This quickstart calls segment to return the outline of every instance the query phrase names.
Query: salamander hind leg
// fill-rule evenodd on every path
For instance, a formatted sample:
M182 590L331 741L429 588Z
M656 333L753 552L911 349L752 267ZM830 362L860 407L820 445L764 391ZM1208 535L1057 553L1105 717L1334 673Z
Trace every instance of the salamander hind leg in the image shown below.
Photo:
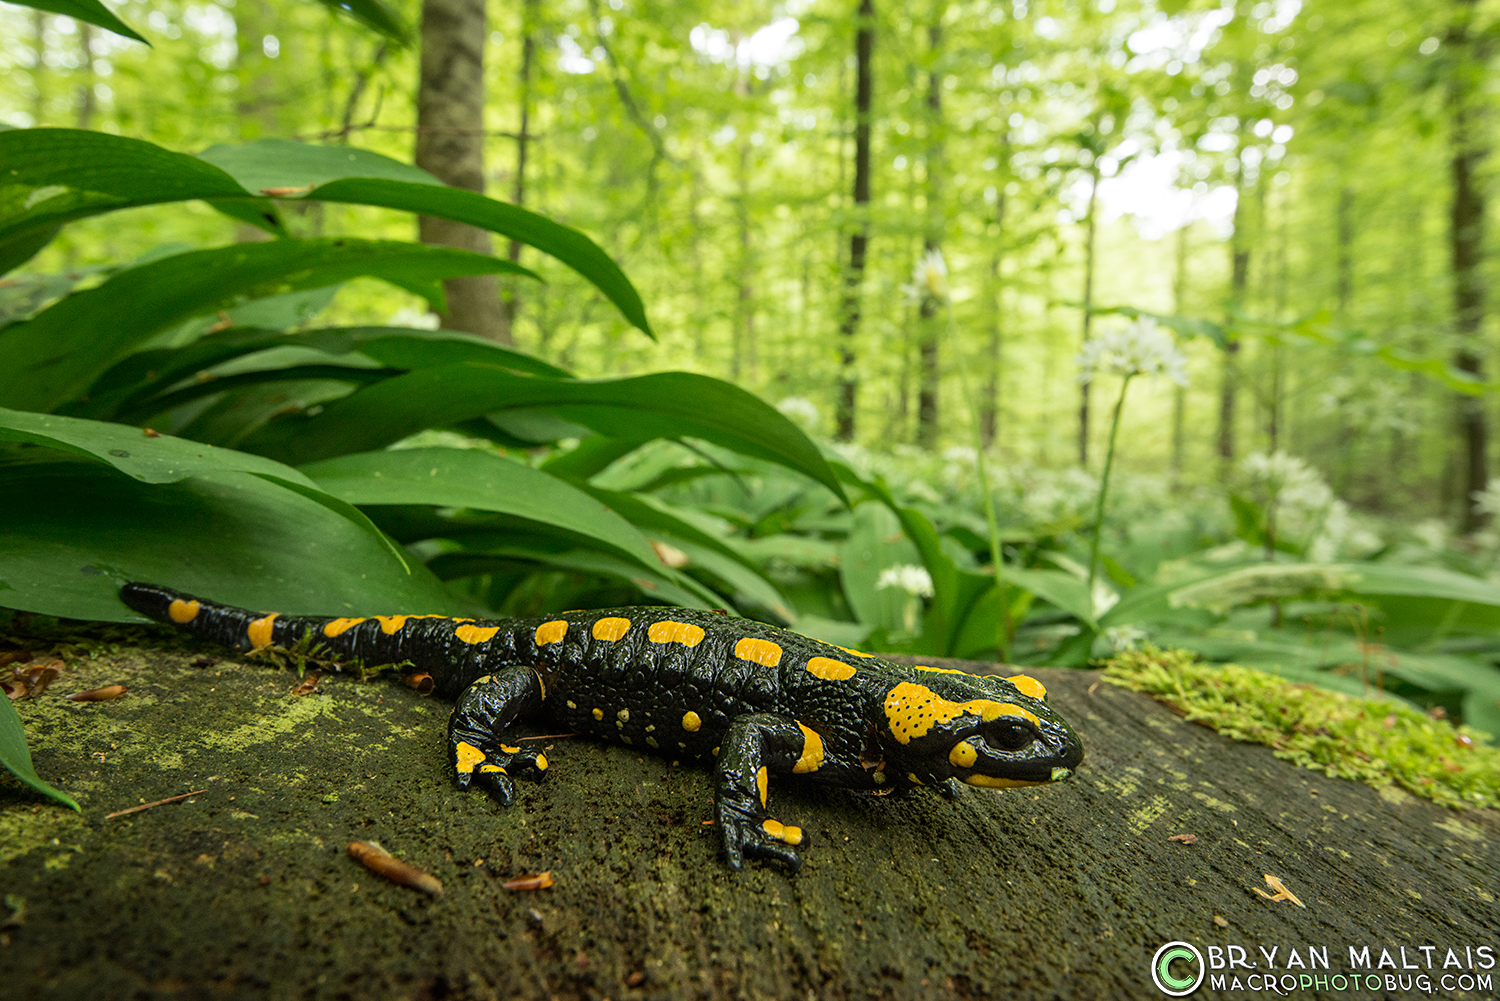
M721 830L728 863L734 869L740 869L745 856L775 859L795 871L802 862L795 848L808 840L801 829L773 819L767 809L769 775L795 772L807 758L809 744L816 742L820 761L822 743L794 720L770 714L755 714L735 718L724 738L718 760L716 787L716 820Z
M502 732L519 717L536 714L544 699L542 682L530 667L513 667L475 681L460 697L450 718L448 746L458 788L468 788L475 784L488 790L501 805L509 806L514 798L514 779L540 782L546 778L548 762L537 746L509 743L502 736Z

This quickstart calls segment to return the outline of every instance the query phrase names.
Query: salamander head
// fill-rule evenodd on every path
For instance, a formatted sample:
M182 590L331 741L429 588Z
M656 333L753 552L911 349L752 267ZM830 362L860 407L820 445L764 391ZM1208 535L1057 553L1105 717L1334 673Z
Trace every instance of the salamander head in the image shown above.
M898 682L887 691L882 708L888 731L884 738L888 756L905 771L939 780L953 778L974 786L998 788L1041 784L1068 778L1083 759L1083 746L1064 719L1046 705L1043 685L1024 676L1007 679L920 668L914 680Z

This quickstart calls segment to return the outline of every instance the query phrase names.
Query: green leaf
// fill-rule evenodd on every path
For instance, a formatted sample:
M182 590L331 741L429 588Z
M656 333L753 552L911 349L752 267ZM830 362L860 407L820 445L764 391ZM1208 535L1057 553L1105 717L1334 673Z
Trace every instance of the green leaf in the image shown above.
M345 178L378 179L443 188L443 183L424 170L372 151L341 145L321 145L276 138L267 138L243 144L216 144L205 149L198 158L221 169L248 192L274 191L281 197L302 196L312 188Z
M314 482L293 468L265 458L165 435L147 436L142 429L116 424L0 408L0 441L16 441L45 446L100 461L144 483L175 483L193 476L229 472L243 472L259 476L318 503L364 530L409 570L406 555L354 507L318 489Z
M97 464L65 461L0 468L0 493L6 497L6 516L0 523L0 606L58 616L116 622L146 621L118 600L118 586L133 580L155 582L242 607L298 614L363 615L399 612L465 615L473 612L419 564L408 570L371 534L325 506L259 476L236 472L215 473L167 484L144 484Z
M81 808L73 798L48 783L36 774L25 737L23 725L10 699L0 694L0 763L21 781L35 790L80 812Z
M302 467L324 490L350 503L360 505L428 505L496 512L564 530L624 556L654 573L663 569L648 541L633 525L576 487L538 470L482 451L446 448L413 448L348 455Z
M103 28L116 34L150 45L148 41L125 24L98 0L12 0L29 7L74 18Z
M10 270L40 249L38 233L53 232L67 221L135 206L190 199L241 199L253 197L222 170L195 157L166 150L149 142L82 130L41 128L0 131L0 228L0 273Z
M431 569L445 581L504 569L518 562L539 564L549 568L611 578L634 587L653 601L700 609L715 607L721 600L712 592L686 577L675 578L655 573L643 574L638 565L611 553L582 549L553 550L528 544L532 540L518 539L515 544L487 546L482 549L440 555L431 561Z
M880 574L891 566L917 564L920 559L917 549L901 532L901 524L896 514L881 503L857 504L853 514L853 524L839 555L839 572L844 594L858 621L866 626L896 632L907 628L902 618L911 596L899 587L878 588Z
M392 241L321 239L247 243L179 254L118 273L95 288L70 295L29 320L0 331L0 372L8 373L0 403L20 409L49 410L85 390L93 380L157 332L188 319L254 298L322 287L359 276L377 277L426 296L436 309L442 306L440 279L453 276L505 272L531 274L511 262L459 250Z
M1092 605L1086 582L1065 571L1008 567L1004 570L1007 582L1026 590L1074 616L1092 628L1094 624Z
M612 438L631 439L694 437L791 468L821 482L842 498L842 488L817 448L792 422L754 395L729 383L692 373L670 372L615 380L557 380L525 376L490 365L467 363L425 369L380 382L332 403L314 417L292 415L274 423L245 443L247 448L300 464L350 452L378 449L424 429L448 427L493 411L546 406L559 416Z
M310 200L380 206L460 221L522 242L556 258L595 285L622 313L631 324L655 339L638 292L616 263L596 243L581 232L524 209L459 188L431 186L379 179L350 178L324 184L305 197Z
M581 232L523 208L459 188L448 187L420 169L368 151L342 146L323 146L278 139L267 139L241 145L214 145L200 156L225 170L250 192L274 191L284 197L318 201L378 206L460 221L524 243L568 265L602 291L633 325L654 338L638 293L618 265L595 242Z
M323 5L336 12L346 13L367 27L403 46L409 41L409 30L396 12L379 0L319 0Z

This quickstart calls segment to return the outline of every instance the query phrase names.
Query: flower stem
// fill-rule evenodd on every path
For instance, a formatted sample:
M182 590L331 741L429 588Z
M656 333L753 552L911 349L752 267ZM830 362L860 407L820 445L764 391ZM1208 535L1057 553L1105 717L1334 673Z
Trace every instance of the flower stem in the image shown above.
M959 372L961 386L970 413L976 458L976 471L983 499L1000 614L996 620L997 660L1003 663L1007 658L1011 627L1009 606L1005 601L1005 588L1003 578L1003 555L993 497L987 473L981 416L958 340L957 326L951 300L947 300L948 335Z
M1124 376L1119 396L1114 407L1111 429L1098 498L1090 558L1088 578L1088 600L1092 609L1094 586L1097 575L1099 552L1107 495L1116 448L1117 437L1127 390L1134 373Z

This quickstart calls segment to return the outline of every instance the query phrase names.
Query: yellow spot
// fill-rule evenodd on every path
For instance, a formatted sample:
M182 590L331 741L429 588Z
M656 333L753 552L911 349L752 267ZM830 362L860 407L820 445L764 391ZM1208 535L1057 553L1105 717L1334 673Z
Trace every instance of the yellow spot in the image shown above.
M1017 675L1005 679L1015 686L1022 694L1034 699L1045 700L1047 694L1046 689L1040 681L1025 675Z
M595 639L603 641L617 641L627 633L631 625L630 620L617 617L606 617L596 621L592 628L592 634Z
M924 784L915 773L908 773L908 780L915 785L920 786Z
M602 721L604 714L601 708L595 708L592 710L592 714L596 720Z
M965 714L977 715L985 722L1004 716L1023 718L1039 726L1041 721L1034 714L1016 705L985 699L979 699L958 703L947 700L924 686L903 681L893 687L886 697L884 707L891 731L900 743L906 744L914 737L922 737L935 725L947 722Z
M676 642L688 647L696 647L703 639L706 633L701 627L692 624L668 620L663 620L652 624L648 629L648 638L652 643L662 644Z
M961 768L971 768L977 760L977 751L969 742L965 741L956 744L949 753L949 760L952 765Z
M273 613L250 623L247 629L247 636L255 649L260 649L272 644L272 628L274 620L278 617L277 613Z
M492 764L481 764L478 770L482 773L494 773L507 774L505 768Z
M323 629L325 637L335 638L362 622L367 620L363 618L339 618L326 623Z
M763 807L767 804L768 780L768 774L766 766L762 766L756 773L756 780L760 802Z
M914 665L915 669L925 672L964 675L968 675L971 673L954 669L940 668L923 665Z
M1013 788L1043 785L1043 782L1038 782L1006 779L981 775L972 775L961 780L966 784L973 786L991 788Z
M500 627L480 627L472 625L461 625L455 631L455 636L461 641L468 644L478 644L489 640L498 633Z
M515 754L520 752L520 748L516 746L501 744L501 750L508 754Z
M773 819L767 818L761 825L764 832L771 838L794 846L800 844L803 838L803 832L798 826L784 825Z
M200 603L197 599L186 601L175 599L169 604L168 615L174 623L183 624L193 620L200 611Z
M382 632L388 635L393 635L401 630L409 620L431 618L443 618L443 616L431 615L394 615L392 616L374 616L375 620L379 622Z
M837 647L836 648L853 655L865 658L875 658L875 655L866 653L849 648Z
M701 717L695 712L690 710L683 715L682 722L682 726L684 730L696 732L701 728Z
M824 657L813 657L807 663L806 670L815 677L825 680L834 681L843 681L853 677L856 672L854 667L841 661Z
M779 645L769 641L747 637L738 641L734 649L735 657L755 662L767 667L774 667L778 665L784 652Z
M538 626L535 632L535 642L538 647L554 643L561 642L565 637L569 624L566 620L553 620Z
M569 709L577 710L577 704L571 700L567 700L566 704Z
M544 755L539 753L536 758L534 766L539 771L545 771L548 767L548 762Z
M628 722L630 715L628 708L617 711L617 715L618 721L622 723Z
M804 735L804 743L800 758L792 769L793 773L806 773L818 770L824 764L824 744L820 735L799 722L798 725Z
M472 773L476 765L483 763L487 757L482 750L466 742L460 742L456 748L456 771L461 774L468 774Z

